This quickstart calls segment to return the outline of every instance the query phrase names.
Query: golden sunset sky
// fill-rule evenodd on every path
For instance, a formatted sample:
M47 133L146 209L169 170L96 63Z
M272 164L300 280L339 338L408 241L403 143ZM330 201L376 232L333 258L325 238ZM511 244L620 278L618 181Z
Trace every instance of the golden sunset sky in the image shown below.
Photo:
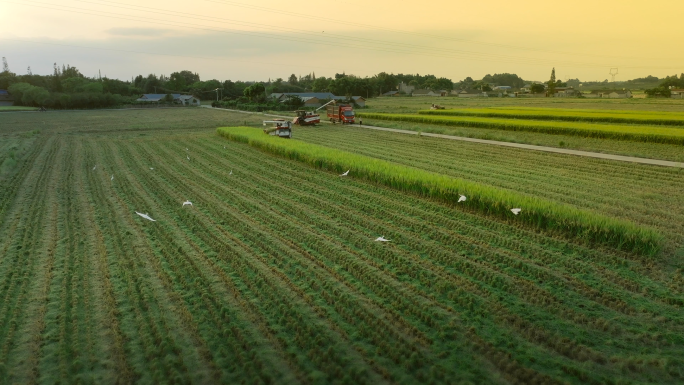
M60 0L0 0L0 56L6 57L13 72L24 74L29 65L34 73L51 74L53 63L75 65L87 76L101 74L125 80L140 74L166 74L185 69L200 73L202 79L263 80L315 72L319 77L345 72L365 77L380 72L433 74L457 81L469 76L478 79L489 73L515 72L526 80L546 80L553 66L559 79L578 78L584 81L607 79L611 66L620 69L616 81L652 75L660 77L684 72L684 26L679 18L684 12L684 0L584 0L564 1L542 0L517 1L503 0L398 1L382 0L311 1L239 0L146 1Z

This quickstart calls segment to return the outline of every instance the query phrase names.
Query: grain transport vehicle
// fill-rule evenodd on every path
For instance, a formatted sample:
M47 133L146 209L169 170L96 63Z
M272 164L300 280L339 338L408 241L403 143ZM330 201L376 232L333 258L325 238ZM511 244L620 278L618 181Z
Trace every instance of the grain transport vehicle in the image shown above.
M353 124L355 121L355 114L352 106L348 104L344 104L336 105L327 105L327 115L329 119L333 124L337 122L344 124Z

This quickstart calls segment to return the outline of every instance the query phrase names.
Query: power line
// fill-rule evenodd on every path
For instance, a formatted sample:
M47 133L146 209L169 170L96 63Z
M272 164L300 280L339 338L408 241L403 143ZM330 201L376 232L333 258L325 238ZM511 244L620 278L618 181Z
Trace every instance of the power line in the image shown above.
M553 61L544 59L513 57L505 55L474 52L462 52L459 56L429 52L430 49L423 49L428 52L414 52L403 50L393 50L385 48L385 44L382 41L383 46L370 46L370 47L322 41L313 39L265 35L263 33L255 32L228 30L229 31L183 22L171 21L162 19L146 18L117 13L66 6L48 4L51 6L27 4L27 2L19 3L3 0L6 2L15 4L75 13L157 24L162 25L177 26L181 25L188 28L224 33L253 36L263 38L277 39L298 42L357 49L366 49L374 51L380 51L403 54L414 54L427 55L445 58L462 58L467 55L469 59L482 61L491 60L515 62L532 65L557 65L559 61ZM564 62L565 65L579 67L592 67L603 66L602 64L592 63L570 62ZM32 3L43 4L47 4L34 1Z
M346 25L355 26L398 33L407 34L413 36L422 36L440 40L471 43L480 45L484 45L524 50L572 55L626 59L634 60L635 58L626 57L576 53L529 47L472 40L463 38L449 37L431 34L384 27L348 21L289 11L275 9L267 7L245 4L234 1L226 0L204 0L204 1L239 7L292 16L308 19L316 19ZM105 0L100 0L103 2L108 2Z
M113 1L101 0L88 1L86 0L71 0L77 2L109 6L109 7L135 10L139 9L148 10L155 13L204 20L229 22L234 24L264 28L264 24L251 23L240 20L230 19L166 10L161 11L157 8L128 4ZM555 53L578 56L585 56L628 59L633 60L634 58L610 56L606 55L570 53L545 49L541 49L475 41L464 39L458 39L441 37L437 35L429 35L401 30L389 29L389 31L406 33L413 36L418 35L424 35L431 38L438 38L445 40L475 43L482 45L487 45L533 51ZM326 37L330 36L343 38L349 40L379 44L384 46L388 45L421 49L426 49L424 45L402 43L344 35L332 33L326 33ZM318 17L284 11L282 12L270 8L246 5L243 7L257 9L275 13L282 13L290 15L297 15L309 19ZM282 27L273 28L270 24L269 27L273 29L310 35L321 36L310 31L298 29ZM447 52L474 52L472 51L466 51L431 47L430 50L437 50ZM376 29L384 29L380 27L341 21L336 21L340 23L368 27ZM204 1L223 4L228 3L232 4L235 2L225 1L206 0ZM327 21L335 19L320 18ZM480 53L487 55L487 53Z
M10 2L12 1L3 0L9 3L68 12L163 25L177 26L181 25L186 28L205 30L215 32L252 36L261 38L274 39L356 49L366 49L374 51L380 51L403 54L416 54L447 58L462 58L466 55L469 59L482 61L491 60L515 62L532 65L557 65L558 61L544 59L517 57L505 55L422 47L408 44L392 43L370 39L354 38L357 42L370 43L370 46L361 46L336 42L324 41L318 39L276 36L268 35L258 32L223 30L185 22L172 22L168 20L145 18L124 14L59 5L47 4L51 6ZM193 18L207 21L211 19L245 25L260 26L259 24L195 15L190 17L183 13L170 11L165 13L154 9L154 13L177 17ZM567 66L584 67L600 67L605 65L594 63L570 62L561 62ZM631 66L621 66L625 68L649 68L670 69L679 67ZM387 49L386 45L394 45L405 50ZM152 9L148 7L132 6L142 9ZM99 4L83 0L75 0L81 2ZM405 49L417 49L422 51L406 51ZM347 36L328 34L335 36L340 36L350 40ZM131 6L125 7L117 7L131 10ZM298 32L310 35L310 32ZM34 1L33 3L46 4ZM291 31L297 30L287 29Z
M80 48L108 51L121 52L157 56L179 57L186 58L198 59L219 60L223 61L228 60L234 62L253 64L263 64L276 66L280 67L285 66L311 69L312 68L316 68L332 70L337 70L329 67L311 66L307 66L292 64L284 64L277 62L261 62L238 60L228 58L214 57L196 56L172 54L158 53L143 51L138 51L108 48L84 46L69 44L35 41L23 39L9 38L0 38L0 40L8 40L25 42L37 44L41 44Z

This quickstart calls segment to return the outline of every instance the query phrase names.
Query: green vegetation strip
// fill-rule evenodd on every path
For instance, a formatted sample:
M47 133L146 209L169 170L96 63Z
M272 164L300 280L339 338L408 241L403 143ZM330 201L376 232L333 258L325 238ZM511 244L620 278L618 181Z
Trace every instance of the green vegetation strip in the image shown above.
M584 122L596 122L642 124L665 125L684 126L684 114L668 112L638 111L619 111L552 109L528 108L480 108L476 109L425 110L418 111L419 114L429 115L456 116L499 117L518 119L571 121Z
M684 145L684 129L645 126L596 124L576 122L562 122L480 117L458 116L444 116L372 113L358 114L364 118L397 121L467 127L487 128L514 131L527 131L554 134L570 135L586 137L661 143Z
M286 140L262 134L261 130L247 127L225 127L216 129L219 134L231 140L248 144L253 147L287 158L303 162L320 169L338 172L350 171L349 175L355 177L379 183L402 191L414 193L452 203L457 202L460 194L467 196L467 200L459 204L489 215L512 219L511 208L522 208L522 213L515 219L537 229L557 232L592 242L605 244L615 247L632 251L639 254L652 256L658 252L662 243L662 236L654 229L638 226L630 222L604 216L546 200L406 166L370 157L294 140Z

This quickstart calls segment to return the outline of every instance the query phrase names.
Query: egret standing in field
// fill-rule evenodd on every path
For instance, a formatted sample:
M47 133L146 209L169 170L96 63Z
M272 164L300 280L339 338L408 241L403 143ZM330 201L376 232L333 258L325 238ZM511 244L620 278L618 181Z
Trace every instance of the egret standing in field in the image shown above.
M351 171L349 170L348 170L342 174L339 175L341 176L348 176L348 173Z
M153 219L147 214L144 214L136 211L136 214L142 217L143 218L144 218L151 221L157 221Z
M381 236L377 238L376 237L375 241L382 242L390 242L390 240L384 238L384 236Z
M97 166L95 165L92 170L95 171L95 170Z
M229 175L233 175L233 171L231 170L229 174Z
M458 203L463 202L467 200L466 196L462 195L461 194L458 200Z
M190 161L190 159L189 155L186 155L188 161L189 159Z
M192 202L188 200L184 201L186 202L183 202L182 206L185 207L183 206L189 205L193 206Z
M512 210L511 208L511 212L515 215L517 215L521 212L521 208L514 208Z
M114 180L114 176L113 173L110 180L113 181Z
M152 167L150 167L150 170L154 170L154 168Z

